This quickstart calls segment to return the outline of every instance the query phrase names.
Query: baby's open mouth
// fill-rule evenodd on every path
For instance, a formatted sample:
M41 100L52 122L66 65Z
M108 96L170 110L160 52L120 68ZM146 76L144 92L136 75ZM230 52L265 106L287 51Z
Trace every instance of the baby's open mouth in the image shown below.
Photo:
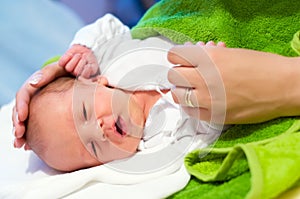
M116 123L115 122L116 130L121 136L125 136L126 134L126 133L123 129L125 128L124 123L124 122L121 117L118 117Z

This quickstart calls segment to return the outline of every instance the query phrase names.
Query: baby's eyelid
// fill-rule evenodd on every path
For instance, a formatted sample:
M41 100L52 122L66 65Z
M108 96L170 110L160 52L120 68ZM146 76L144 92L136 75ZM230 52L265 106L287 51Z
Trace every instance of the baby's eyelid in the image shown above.
M95 144L92 140L91 142L92 148L94 154L98 159L97 153L96 146L95 148Z
M84 101L82 104L82 108L83 116L85 120L86 122L87 120L87 112Z

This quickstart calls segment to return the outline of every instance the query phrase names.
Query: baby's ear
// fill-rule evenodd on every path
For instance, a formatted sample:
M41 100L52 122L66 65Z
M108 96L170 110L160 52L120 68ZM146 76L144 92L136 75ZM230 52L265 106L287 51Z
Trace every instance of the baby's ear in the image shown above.
M108 86L108 81L106 77L100 75L96 77L96 79L97 83L104 86Z

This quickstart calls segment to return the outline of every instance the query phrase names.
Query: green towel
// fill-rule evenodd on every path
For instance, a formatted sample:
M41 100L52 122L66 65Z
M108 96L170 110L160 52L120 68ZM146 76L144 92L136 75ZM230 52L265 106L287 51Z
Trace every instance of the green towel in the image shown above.
M262 198L274 198L295 185L300 179L299 164L300 166L300 133L298 133L300 126L300 120L294 118L284 119L283 118L260 124L252 125L237 125L225 132L219 139L212 148L196 150L186 156L185 163L187 170L204 184L213 184L218 183L217 188L211 188L209 192L210 195L214 194L225 187L227 192L233 197L240 198L253 198L257 199ZM242 183L244 188L239 191L238 195L234 195L237 187ZM228 194L223 196L218 196L218 198L228 198ZM201 154L208 154L202 158ZM227 187L230 182L231 186Z
M295 56L299 54L299 50L294 51L294 49L299 49L299 38L295 38L298 42L294 42L298 47L291 47L291 42L295 33L300 30L300 0L232 0L162 0L153 6L142 18L139 22L132 30L133 37L142 39L151 36L163 35L177 43L183 43L187 41L224 41L228 47L239 47L276 53L289 56Z
M197 195L204 199L213 198L246 198L263 199L276 197L287 190L295 186L299 186L300 178L299 166L300 164L300 132L300 119L294 118L280 118L269 122L253 125L237 125L226 131L212 147L200 150L196 150L188 154L185 159L185 164L187 169L192 175L197 177L192 179L186 188L170 197L171 198L192 198Z
M289 189L300 185L300 174L298 170L300 163L300 133L298 133L300 122L298 118L280 118L259 124L236 125L225 132L215 144L210 148L194 151L187 155L185 161L186 168L193 176L189 183L184 189L169 198L273 198ZM287 56L298 56L300 52L300 0L294 0L182 0L162 0L151 8L131 31L133 38L143 39L148 37L162 35L177 43L181 44L187 41L224 41L228 47L238 47L275 53Z

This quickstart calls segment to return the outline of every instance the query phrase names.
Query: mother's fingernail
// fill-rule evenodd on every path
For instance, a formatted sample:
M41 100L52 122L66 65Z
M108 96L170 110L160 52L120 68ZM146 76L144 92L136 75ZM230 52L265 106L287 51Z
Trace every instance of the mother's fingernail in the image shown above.
M12 133L15 137L16 134L15 131L15 127L13 127L12 132Z
M26 151L30 150L32 149L28 146L30 145L25 144L24 149Z
M17 113L16 111L16 114L15 119L18 124L19 122L18 111Z
M13 142L13 147L16 148L16 143L14 139Z
M40 72L38 72L33 75L32 76L29 81L30 84L34 85L38 83L39 83L39 82L42 78L42 73Z

